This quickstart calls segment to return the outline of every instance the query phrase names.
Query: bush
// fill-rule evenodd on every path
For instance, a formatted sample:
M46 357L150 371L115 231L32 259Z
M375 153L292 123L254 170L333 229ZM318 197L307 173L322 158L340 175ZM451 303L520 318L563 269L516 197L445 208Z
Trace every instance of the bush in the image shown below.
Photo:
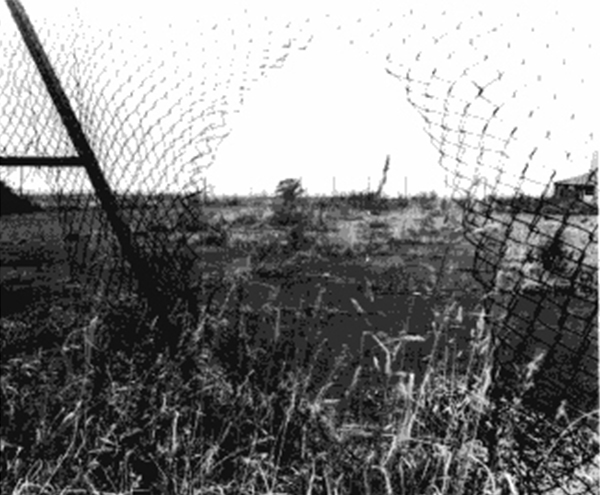
M547 238L537 247L537 257L544 270L552 274L560 276L564 276L568 275L569 265L573 257L573 253L566 246L561 230L559 228L552 237Z
M4 182L0 180L0 215L24 213L31 213L37 211L42 211L41 207L33 203L29 200L18 195Z
M287 178L279 182L275 193L277 201L273 208L275 214L271 217L271 221L274 225L281 226L290 226L299 224L306 216L300 205L300 198L304 191L302 187L300 179Z

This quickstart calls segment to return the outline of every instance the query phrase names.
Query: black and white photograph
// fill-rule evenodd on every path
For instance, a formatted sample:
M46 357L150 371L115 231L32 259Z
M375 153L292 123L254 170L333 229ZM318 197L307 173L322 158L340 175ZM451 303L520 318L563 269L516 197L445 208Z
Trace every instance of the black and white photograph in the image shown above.
M600 149L599 5L581 1L517 2L414 0L344 1L206 0L1 0L0 15L0 492L9 495L588 495L600 493L598 293L598 153Z

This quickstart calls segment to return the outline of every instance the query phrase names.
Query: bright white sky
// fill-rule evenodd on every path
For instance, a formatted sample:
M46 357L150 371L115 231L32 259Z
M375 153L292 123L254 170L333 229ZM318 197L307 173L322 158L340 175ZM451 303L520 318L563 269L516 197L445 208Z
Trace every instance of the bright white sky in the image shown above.
M371 184L371 189L377 188L387 154L391 164L386 192L394 194L403 189L406 176L409 192L440 190L444 187L444 177L437 162L437 153L423 129L423 121L407 101L401 83L385 72L381 64L341 42L324 37L315 41L307 50L292 57L283 69L273 71L265 80L260 82L246 100L239 117L233 121L233 132L222 145L215 164L207 175L218 191L229 193L246 189L255 193L265 190L272 192L280 178L301 177L306 190L319 194L332 192L334 178L337 191L364 190Z
M458 130L466 103L471 102L466 129L474 133L462 143L466 153L458 156L451 144L462 138L456 133L447 135L445 166L455 169L458 157L466 163L459 168L469 181L477 173L493 181L492 168L499 167L509 175L502 180L514 186L531 150L540 144L526 177L546 183L555 168L559 179L587 171L592 151L598 148L597 89L600 85L593 63L599 48L590 3L562 2L533 6L528 13L519 4L470 2L415 2L414 8L393 2L305 2L290 4L283 2L140 2L123 0L79 5L81 19L70 18L73 2L23 1L35 24L52 30L46 42L59 43L61 34L82 60L91 55L93 63L80 75L93 90L89 99L97 110L105 97L121 117L110 124L89 118L90 128L96 130L101 159L114 186L123 189L142 187L174 189L193 179L200 186L204 176L217 194L271 193L280 179L299 176L310 194L331 194L334 180L338 193L377 187L387 154L392 159L385 192L391 195L435 190L443 195L447 173L438 163L439 154L424 130L425 122L406 99L404 83L386 73L388 68L428 81L434 68L439 78L426 90L436 96L432 107L433 133L439 137L441 124ZM209 149L197 140L197 126L215 116L196 119L210 105L225 114L230 135L222 142L210 167L203 170L211 155L197 162L198 153ZM506 141L515 125L520 129L506 150L508 158L477 157L482 146L502 151L502 142L480 141L482 125L476 116L487 118L495 105L501 105L504 118L492 121L491 133ZM504 79L488 89L489 102L475 99L473 79L485 84L501 70L505 71ZM259 64L272 65L277 57L289 54L283 67L260 74ZM423 96L426 87L416 85L414 97L424 107L433 104ZM159 145L151 152L133 145L141 140ZM180 152L182 136L189 134L194 145ZM31 176L24 189L40 189L42 185ZM240 106L239 86L251 87ZM500 54L492 63L480 60L486 54ZM289 41L307 49L281 49ZM451 34L435 45L432 39L447 32ZM453 99L443 102L453 81ZM415 52L425 50L418 63L414 61ZM126 172L141 166L141 176ZM12 173L11 184L18 184L18 173ZM73 40L73 24L81 30ZM496 26L502 26L498 32L486 32ZM461 75L469 67L469 78ZM564 149L573 153L566 159Z

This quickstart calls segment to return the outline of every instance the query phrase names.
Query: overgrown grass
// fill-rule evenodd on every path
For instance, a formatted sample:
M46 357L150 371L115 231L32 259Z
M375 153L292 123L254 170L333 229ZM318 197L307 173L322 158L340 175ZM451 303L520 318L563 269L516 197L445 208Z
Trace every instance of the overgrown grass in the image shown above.
M432 322L435 341L422 375L401 368L402 357L420 337L403 331L390 334L364 331L360 352L329 356L325 346L297 337L318 325L319 301L313 301L311 313L300 311L289 327L275 319L270 340L257 339L259 327L265 327L276 308L265 307L259 312L245 312L243 281L229 287L229 296L221 306L205 312L197 325L186 328L175 357L157 352L152 321L144 320L144 306L134 300L116 301L111 311L94 316L85 326L66 328L62 340L45 347L39 342L27 352L8 352L3 345L2 394L2 493L25 493L25 487L33 485L48 493L60 493L67 488L122 493L138 487L164 493L497 493L506 482L535 491L558 481L551 471L559 465L565 480L585 461L591 462L598 446L584 420L560 418L554 424L502 399L493 402L494 367L491 329L483 309L466 352L454 353L444 338L450 325L457 324L457 307L449 307ZM328 393L341 369L352 372L352 381L334 398Z
M80 294L79 307L53 307L29 318L1 320L2 354L0 459L1 493L65 493L65 489L118 493L144 488L154 493L190 494L237 493L344 494L356 493L457 494L547 493L566 487L568 493L592 493L598 482L597 412L578 417L566 407L548 414L529 407L523 399L536 385L541 364L538 357L516 368L519 386L508 391L496 358L496 336L503 322L493 319L482 303L474 321L464 317L460 302L431 307L431 317L418 323L431 329L426 337L410 326L378 327L376 315L361 301L351 299L359 347L334 350L326 334L327 320L337 316L338 308L324 304L322 291L292 309L268 302L259 306L249 304L256 290L250 275L259 271L283 272L289 280L301 276L304 264L343 251L321 236L309 237L312 219L302 234L311 245L290 244L293 229L250 253L249 272L240 270L227 277L207 276L196 289L205 295L194 319L176 307L174 318L181 333L175 351L166 353L161 332L142 301L130 294L116 294L96 307L90 295ZM455 226L437 223L432 212L416 218L406 237L425 244L454 235ZM368 243L389 242L389 219L370 220ZM363 298L374 305L380 295L367 279ZM285 256L279 264L263 262L272 253ZM467 345L459 345L454 335L467 335ZM420 355L425 338L429 341L426 354ZM409 321L425 318L421 313L410 316ZM356 257L358 246L348 254Z

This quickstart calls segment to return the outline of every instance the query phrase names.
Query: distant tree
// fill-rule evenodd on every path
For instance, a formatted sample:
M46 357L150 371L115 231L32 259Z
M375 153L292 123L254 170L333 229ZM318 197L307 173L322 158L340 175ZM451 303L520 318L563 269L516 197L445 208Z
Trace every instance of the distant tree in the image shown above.
M301 195L305 192L301 184L301 179L288 178L280 181L276 188L275 194L279 201L274 208L274 214L272 221L277 225L288 225L296 224L301 221L302 217L301 206L299 202Z
M294 204L298 199L305 191L301 184L301 179L289 178L280 181L277 186L276 191L276 196L282 199L284 205Z
M277 186L275 194L281 203L275 206L272 221L275 225L288 227L288 237L289 245L292 249L297 250L302 249L306 244L307 239L305 233L308 220L306 211L304 211L299 199L305 191L301 183L300 179L289 178L280 181Z

